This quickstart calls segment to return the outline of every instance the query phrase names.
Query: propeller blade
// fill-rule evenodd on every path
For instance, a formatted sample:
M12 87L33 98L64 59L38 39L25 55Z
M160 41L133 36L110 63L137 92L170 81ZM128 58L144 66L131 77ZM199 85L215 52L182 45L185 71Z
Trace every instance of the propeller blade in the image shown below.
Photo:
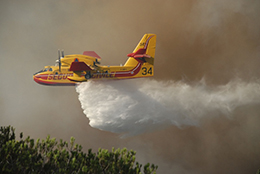
M59 63L58 61L59 65L59 72L61 72L61 65L60 54L60 50L58 50L58 57L59 55L58 59Z
M64 50L62 50L62 58L64 58Z

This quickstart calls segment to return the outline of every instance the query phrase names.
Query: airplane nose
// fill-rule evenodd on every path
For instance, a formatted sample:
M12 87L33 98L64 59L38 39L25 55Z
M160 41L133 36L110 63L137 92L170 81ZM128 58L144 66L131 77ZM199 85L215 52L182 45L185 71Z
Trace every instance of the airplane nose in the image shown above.
M46 82L48 75L42 74L36 74L33 76L33 80L38 83L41 84L47 84L44 82Z
M48 75L46 74L36 74L32 77L34 77L34 79L40 79L47 80Z
M35 78L41 78L41 75L39 74L34 75Z

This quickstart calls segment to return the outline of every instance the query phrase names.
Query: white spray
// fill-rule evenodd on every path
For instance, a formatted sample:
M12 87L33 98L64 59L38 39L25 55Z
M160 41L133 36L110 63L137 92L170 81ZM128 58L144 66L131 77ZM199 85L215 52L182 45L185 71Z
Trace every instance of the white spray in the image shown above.
M248 83L237 79L232 81L225 85L212 87L208 86L203 80L197 83L192 85L182 82L176 82L172 81L162 82L154 80L140 79L135 79L131 80L109 81L90 81L86 83L82 83L75 88L79 95L79 99L84 112L89 119L92 127L117 133L132 135L142 133L145 131L155 130L168 125L174 125L179 127L187 125L198 125L201 118L215 116L220 113L230 117L233 110L240 106L257 103L260 103L260 83L257 81Z

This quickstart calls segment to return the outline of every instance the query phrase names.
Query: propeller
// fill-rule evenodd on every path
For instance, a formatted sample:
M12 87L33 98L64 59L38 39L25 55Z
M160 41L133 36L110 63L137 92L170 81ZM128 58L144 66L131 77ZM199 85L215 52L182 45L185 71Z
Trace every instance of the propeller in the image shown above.
M58 58L59 68L59 72L61 72L61 61L60 58L61 60L60 54L60 50L58 50Z
M63 49L60 54L60 50L58 48L58 60L56 60L56 63L60 64L59 65L59 72L61 72L61 58L64 58L64 51ZM62 54L61 56L59 55Z

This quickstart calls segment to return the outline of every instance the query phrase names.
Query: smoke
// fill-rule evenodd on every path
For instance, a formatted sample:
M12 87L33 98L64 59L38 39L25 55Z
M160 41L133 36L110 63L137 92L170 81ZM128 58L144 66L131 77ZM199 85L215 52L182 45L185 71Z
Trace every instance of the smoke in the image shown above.
M197 126L200 120L206 117L212 117L216 116L220 113L229 117L237 107L260 103L260 84L258 81L252 82L245 82L238 79L231 81L225 85L217 86L210 86L206 84L204 80L194 84L185 83L181 81L177 82L171 81L161 81L142 79L136 79L134 80L110 81L90 81L86 83L82 83L77 86L76 90L79 94L79 99L84 112L90 121L89 123L92 127L116 133L125 133L131 135L139 134L149 130L149 131L170 125L181 127L190 125Z
M1 125L13 125L17 131L38 138L44 138L49 134L54 137L69 140L70 136L74 136L79 144L83 144L84 150L91 148L95 151L99 148L126 147L137 151L137 161L154 163L159 166L158 173L255 173L260 165L260 152L259 148L260 140L259 121L260 105L258 101L259 95L257 90L260 74L259 68L260 60L260 1L252 0L203 0L197 1L191 0L139 1L135 0L129 1L88 1L50 0L40 1L26 0L22 1L15 0L11 1L0 1L0 52L1 56L0 71L1 80L0 91L0 119ZM157 44L155 60L155 74L154 79L147 79L104 82L92 82L80 85L77 89L80 93L80 100L87 100L83 106L88 118L92 113L91 121L96 120L98 115L106 108L111 112L110 106L115 108L114 114L106 115L116 117L118 113L131 113L134 109L151 114L148 110L143 109L149 102L150 112L155 107L160 109L168 108L161 113L169 120L166 116L173 115L170 119L174 122L164 120L154 117L144 119L144 116L128 118L132 121L138 118L143 119L139 124L123 125L129 129L111 128L110 124L96 123L106 126L98 129L116 131L122 134L137 135L122 139L115 134L90 127L87 118L82 112L78 98L78 94L73 87L47 87L36 84L32 79L32 74L47 65L52 65L57 58L57 49L64 49L66 54L81 53L86 50L95 51L102 57L102 64L113 65L123 63L127 59L126 55L132 51L144 33L157 33ZM123 120L107 117L107 122L115 123ZM120 107L115 107L111 102L116 104L117 98L121 97ZM121 108L127 104L133 104L133 108ZM101 96L103 90L108 90L102 99L98 100ZM130 126L140 125L135 132ZM107 98L109 93L115 95L114 99ZM101 90L93 92L97 86ZM165 102L158 103L159 98ZM104 107L96 107L103 103ZM206 82L199 81L204 78ZM139 106L134 104L139 102Z

